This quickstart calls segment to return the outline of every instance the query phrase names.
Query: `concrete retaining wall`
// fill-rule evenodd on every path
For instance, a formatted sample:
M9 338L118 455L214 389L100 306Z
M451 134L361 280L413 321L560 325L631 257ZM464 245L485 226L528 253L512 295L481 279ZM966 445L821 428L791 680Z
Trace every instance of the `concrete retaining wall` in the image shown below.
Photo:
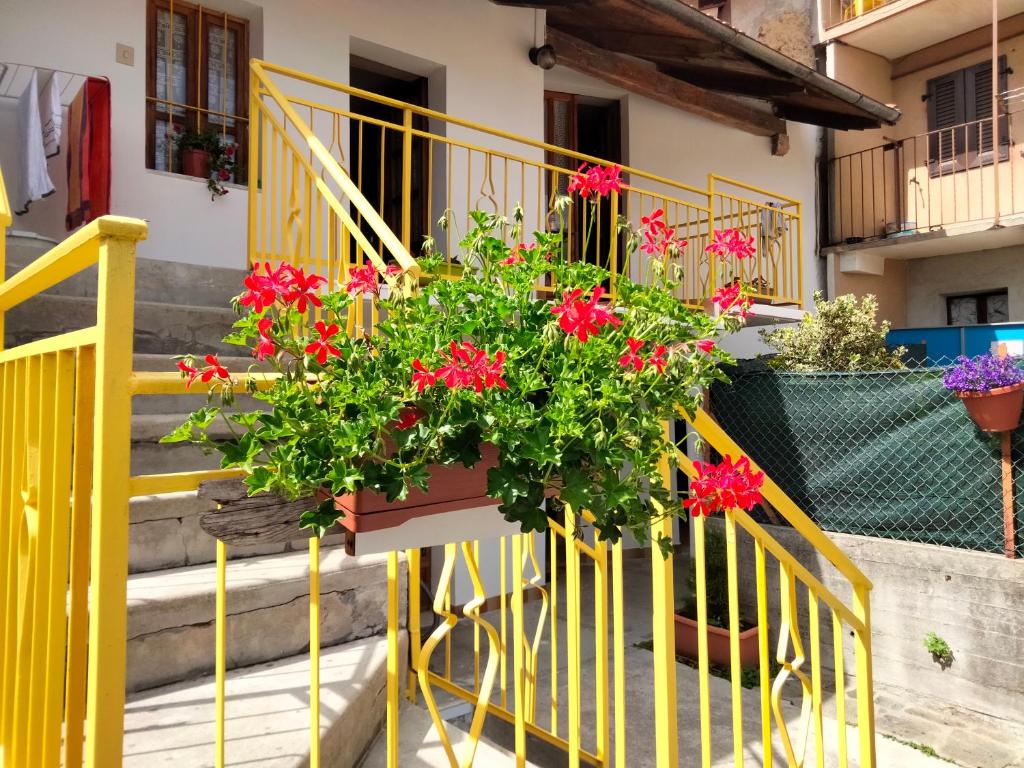
M1001 556L928 545L832 533L828 534L872 580L871 613L875 680L999 717L1019 719L1024 711L1024 560L1007 560ZM776 539L842 600L849 605L850 591L845 579L791 528L765 526ZM755 564L752 539L740 530L739 552L743 613L756 616ZM779 611L779 569L776 561L769 555L767 573L769 588L769 620L773 628L771 649L775 648ZM827 677L834 669L831 612L821 604L822 663ZM953 662L944 669L923 647L926 633L935 632L952 646ZM844 654L847 673L853 670L853 638L845 632ZM806 590L797 585L802 617L802 634L807 637ZM716 519L709 524L722 526Z

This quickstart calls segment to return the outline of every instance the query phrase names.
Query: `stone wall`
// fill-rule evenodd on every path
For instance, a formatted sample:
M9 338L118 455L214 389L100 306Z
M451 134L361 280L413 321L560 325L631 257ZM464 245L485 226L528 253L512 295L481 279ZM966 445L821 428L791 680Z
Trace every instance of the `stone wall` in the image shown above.
M1007 559L997 555L905 542L833 533L827 534L872 581L871 612L875 680L1001 718L1019 719L1024 711L1024 561ZM848 584L836 569L790 528L766 526L773 536L847 605L851 604ZM752 539L741 530L738 539L743 614L756 617L755 565ZM830 678L835 664L830 610L820 604L823 675ZM779 570L775 559L768 556L769 620L773 628L770 648L775 649L779 599ZM933 631L952 646L952 663L943 666L924 648L924 636ZM853 640L847 628L844 641L845 666L848 676L853 670ZM807 640L806 590L798 586L802 634Z

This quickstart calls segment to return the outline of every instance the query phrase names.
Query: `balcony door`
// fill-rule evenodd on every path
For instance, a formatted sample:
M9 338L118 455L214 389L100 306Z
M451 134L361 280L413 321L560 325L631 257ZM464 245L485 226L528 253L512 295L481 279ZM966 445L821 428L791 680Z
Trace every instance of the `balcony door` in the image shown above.
M400 237L402 232L402 215L405 204L410 206L411 231L410 248L413 255L419 255L424 235L428 234L426 188L426 141L418 136L412 140L411 199L403 202L403 110L378 100L352 96L349 109L353 114L349 139L349 173L367 199L376 208L387 225ZM352 55L350 65L350 82L352 86L386 98L409 103L419 107L427 107L427 78ZM374 247L380 247L379 239L365 223L361 223L361 229ZM413 127L422 130L426 129L426 118L414 116Z
M595 99L568 93L545 91L545 112L546 122L545 139L548 144L615 163L621 163L621 117L619 101ZM606 199L601 201L599 219L604 224L600 240L602 253L598 252L598 238L596 233L591 235L584 254L584 206L574 205L572 222L559 223L555 217L548 223L552 230L564 225L568 231L570 259L583 259L606 266L608 235L610 220L610 202ZM569 156L549 151L547 163L575 172L581 161ZM559 174L557 178L557 194L567 194L568 175ZM551 200L551 192L549 179L548 196Z

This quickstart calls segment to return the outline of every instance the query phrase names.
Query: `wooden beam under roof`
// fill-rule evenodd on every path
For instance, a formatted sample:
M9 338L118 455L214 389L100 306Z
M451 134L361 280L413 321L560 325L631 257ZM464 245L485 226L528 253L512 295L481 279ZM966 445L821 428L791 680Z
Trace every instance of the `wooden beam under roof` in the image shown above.
M598 47L560 31L549 27L547 31L547 42L554 47L558 63L582 73L676 108L752 134L769 137L786 131L785 122L766 111L733 98L698 87L665 74L652 65L628 56Z

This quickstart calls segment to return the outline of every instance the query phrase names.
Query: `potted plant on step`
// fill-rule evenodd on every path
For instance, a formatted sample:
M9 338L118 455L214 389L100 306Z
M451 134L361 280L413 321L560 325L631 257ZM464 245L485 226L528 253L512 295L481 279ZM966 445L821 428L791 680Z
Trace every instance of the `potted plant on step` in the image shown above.
M458 238L463 268L457 275L419 285L419 274L433 274L444 262L429 241L415 267L387 266L373 253L342 270L347 282L333 287L322 277L290 265L259 264L245 280L245 292L234 301L240 317L227 341L245 347L279 374L269 390L251 393L271 406L271 410L230 414L215 403L198 411L164 440L191 440L222 455L222 467L243 469L249 494L274 493L288 500L310 500L300 524L322 534L338 522L353 531L397 530L428 514L432 530L453 542L475 537L488 518L501 519L525 532L547 528L544 498L555 494L575 510L589 509L599 536L615 541L625 527L645 541L653 517L684 514L686 507L665 488L664 458L674 467L677 447L663 430L681 407L694 412L706 385L725 378L720 365L731 360L716 341L739 328L748 303L738 285L713 298L724 310L717 318L688 307L673 296L680 281L679 246L659 212L644 217L639 231L629 231L627 255L644 243L658 251L645 265L643 282L635 282L593 263L571 262L560 234L538 232L525 236L523 210L508 218L477 211L470 215L470 230ZM211 355L202 361L186 357L177 364L189 383L202 382L230 403L238 382ZM581 169L572 188L586 206L619 187L618 168ZM229 420L235 439L217 442L205 433L218 414ZM557 296L535 290L547 278L557 287ZM555 208L563 214L572 201L560 197Z
M744 458L735 464L727 457L720 465L711 465L695 462L699 477L691 483L692 497L685 502L694 512L707 515L730 506L748 509L761 502L760 488L764 473L753 473ZM705 595L707 615L707 642L709 664L728 668L731 663L727 552L724 533L709 525L705 530ZM676 653L693 661L699 661L698 593L695 559L687 575L687 597L682 608L675 616L675 633ZM740 663L744 669L758 664L759 629L756 624L747 624L741 620L739 637Z
M989 432L1002 432L1015 429L1020 423L1021 411L1024 404L1024 373L1015 358L986 354L971 358L960 356L954 365L945 371L943 381L946 388L956 394L962 401L971 417L981 430Z

